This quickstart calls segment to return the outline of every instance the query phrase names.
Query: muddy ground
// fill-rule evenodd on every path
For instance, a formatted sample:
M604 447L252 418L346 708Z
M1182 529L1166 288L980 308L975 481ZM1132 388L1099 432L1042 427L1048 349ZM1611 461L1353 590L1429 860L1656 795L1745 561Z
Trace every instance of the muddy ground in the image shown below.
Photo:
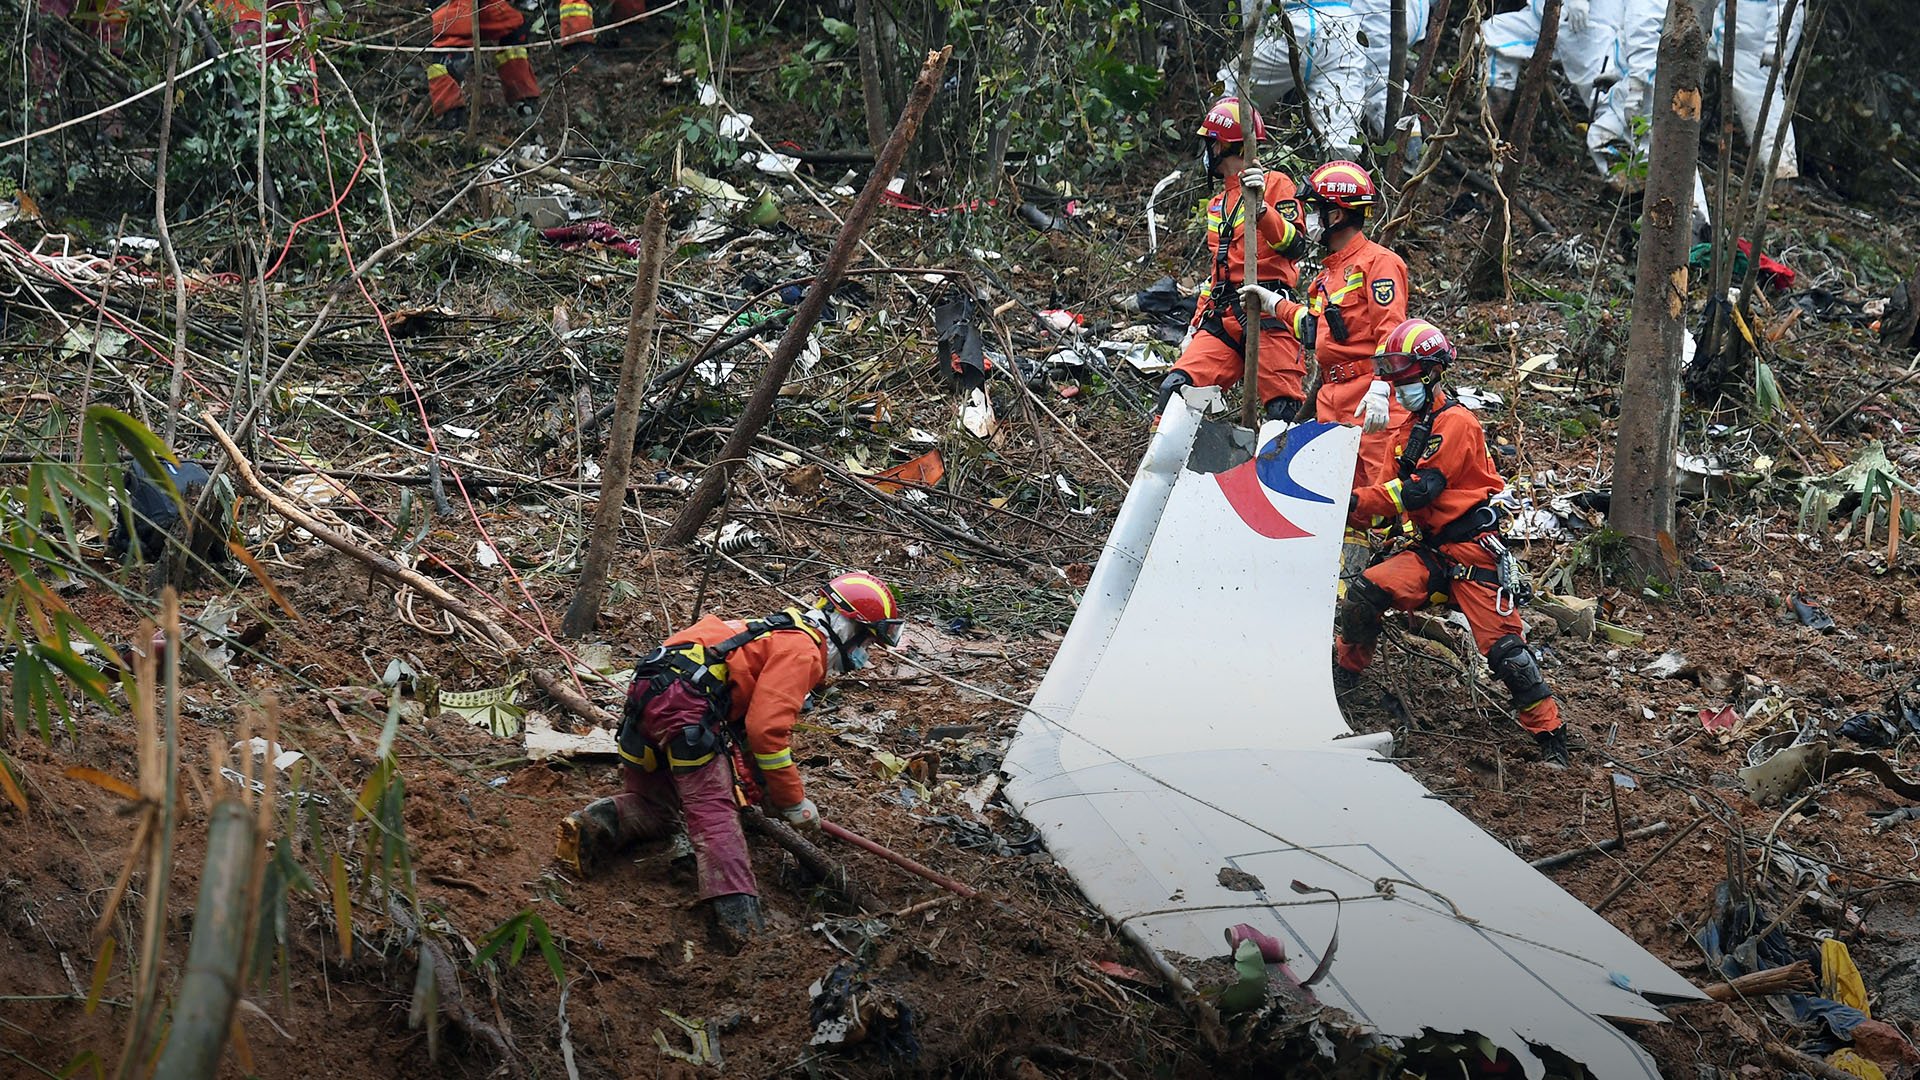
M498 686L511 669L474 636L438 637L402 623L393 587L337 553L247 517L299 621L278 616L257 584L197 584L182 601L190 614L232 591L248 603L235 626L263 631L228 679L189 678L181 712L183 768L206 776L210 753L273 695L286 744L308 754L315 826L284 837L314 881L290 900L284 956L252 992L225 1075L356 1077L538 1075L600 1077L705 1075L657 1047L690 1048L662 1010L707 1022L734 1076L1313 1074L1283 1021L1219 1055L1002 805L969 808L1012 729L1049 660L1124 490L1058 426L994 384L1007 437L989 445L954 429L955 399L933 369L927 298L894 280L847 304L859 320L828 339L836 375L801 381L771 431L839 465L856 449L889 464L913 427L936 432L950 464L943 512L1015 558L993 558L828 479L808 460L761 461L737 483L731 510L766 536L740 563L714 565L701 608L741 617L778 609L833 567L866 566L898 583L915 615L915 656L987 695L888 660L827 694L796 740L811 792L830 817L982 890L963 901L851 849L829 848L884 909L858 918L776 846L753 841L771 928L742 956L720 951L665 845L647 845L592 879L576 880L551 860L557 817L618 786L612 763L543 764L452 714L409 717L397 742L415 887L436 939L460 962L469 1008L512 1042L512 1063L455 1029L438 1048L409 1018L418 943L357 894L349 943L339 941L322 851L353 851L355 795L370 774L385 703L379 675L398 656L449 690ZM1914 680L1914 555L1833 525L1808 535L1799 527L1797 473L1823 473L1878 438L1896 461L1916 403L1899 389L1847 406L1907 362L1864 326L1791 316L1783 296L1763 306L1780 384L1826 441L1784 419L1756 425L1737 386L1722 412L1690 414L1682 440L1753 476L1686 507L1680 544L1696 569L1667 594L1621 587L1605 537L1590 532L1524 545L1537 578L1571 566L1557 591L1595 599L1631 644L1561 632L1531 618L1576 740L1573 770L1545 770L1486 682L1396 633L1349 711L1355 727L1395 730L1399 764L1526 859L1540 858L1659 822L1689 836L1643 874L1660 836L1545 871L1589 905L1626 883L1604 916L1699 984L1716 980L1692 940L1733 857L1802 947L1831 931L1851 944L1881 1016L1914 1035L1920 1018L1915 824L1875 833L1865 814L1903 801L1864 773L1830 777L1785 808L1754 803L1735 776L1754 740L1811 718L1831 730ZM1605 485L1626 316L1620 200L1577 165L1570 131L1530 195L1561 231L1518 243L1512 300L1469 303L1459 285L1488 208L1463 183L1445 181L1405 237L1418 312L1442 322L1468 349L1454 381L1502 393L1483 413L1509 476L1530 476L1538 501ZM8 851L0 859L0 1074L53 1076L90 1053L112 1063L123 1037L136 927L125 914L106 931L119 943L99 1008L87 1010L101 911L132 838L123 800L65 772L83 766L131 780L138 768L128 720L84 707L51 742L8 736L33 811L0 807ZM566 433L578 391L609 401L618 344L566 357L543 330L558 302L578 325L619 326L629 286L604 254L539 251L525 275L505 277L442 247L463 275L449 288L397 272L385 301L443 304L490 322L403 340L409 363L434 366L434 417L488 429L460 452L523 477L573 478L599 447ZM502 483L438 524L426 544L529 626L559 619L588 503L547 487ZM1192 280L1204 270L1195 244L1141 267L1132 216L1151 178L1101 192L1102 226L1089 238L1006 232L1001 271L1021 299L1117 321L1109 299L1170 271ZM1873 217L1807 184L1784 191L1783 259L1853 303L1888 294L1891 268L1914 266L1912 199ZM640 493L598 638L629 660L691 614L708 561L652 548L679 495ZM1634 1031L1669 1076L1779 1076L1759 1037L1795 1042L1793 1027L1761 1001L1676 1007L1669 1026ZM1057 370L1036 383L1041 400L1124 477L1143 447L1146 380L1123 369L1101 380ZM808 986L851 959L912 1014L912 1042L839 1051L809 1046ZM745 390L736 382L675 406L645 435L639 481L697 476ZM832 223L794 200L778 242L673 262L668 278L736 291L744 271L775 277L795 244L822 253ZM206 804L192 795L182 818L168 910L166 993L181 971L204 844ZM562 954L565 993L533 950L515 967L469 963L485 933L526 909L544 918ZM680 97L648 75L667 47L656 40L622 57L599 121L614 126ZM344 468L412 465L309 409L274 422ZM399 390L370 366L384 355L363 327L313 378L370 399ZM66 599L111 641L134 640L142 609L95 588ZM871 236L880 252L928 251L953 223L893 212ZM402 511L395 488L353 484L370 509L339 512L371 538ZM670 348L686 350L708 308L669 290ZM1760 723L1726 736L1704 730L1699 713L1761 704ZM582 166L622 225L638 225L638 195ZM1787 849L1822 863L1824 879L1787 880L1766 852ZM1035 363L1054 345L1018 311L1010 338ZM527 590L473 556L481 522ZM1545 351L1578 377L1528 381L1515 365ZM1786 602L1799 593L1833 616L1831 631L1805 627ZM398 152L430 174L445 142L418 142ZM1689 663L1669 678L1642 670L1671 649ZM127 911L153 885L136 871ZM892 417L855 408L878 393ZM765 104L760 125L778 129L780 105Z

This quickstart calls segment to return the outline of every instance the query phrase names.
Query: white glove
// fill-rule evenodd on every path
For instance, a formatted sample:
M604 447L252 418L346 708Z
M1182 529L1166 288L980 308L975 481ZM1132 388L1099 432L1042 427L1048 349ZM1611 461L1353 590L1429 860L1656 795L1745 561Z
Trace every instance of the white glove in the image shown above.
M1243 190L1249 198L1259 200L1264 191L1266 170L1259 166L1253 166L1245 169L1240 173L1240 182Z
M1588 28L1590 15L1590 0L1564 0L1563 13L1563 27L1573 34L1584 34Z
M779 811L787 824L798 830L819 830L821 823L821 817L817 807L811 799L804 798L799 804L793 807L783 808Z
M1352 415L1363 418L1362 423L1363 433L1375 433L1385 429L1389 420L1389 410L1390 388L1387 382L1376 379L1371 382L1362 401Z
M1284 299L1280 293L1256 284L1247 284L1238 291L1244 305L1253 306L1257 303L1260 311L1265 314L1277 314L1278 304Z

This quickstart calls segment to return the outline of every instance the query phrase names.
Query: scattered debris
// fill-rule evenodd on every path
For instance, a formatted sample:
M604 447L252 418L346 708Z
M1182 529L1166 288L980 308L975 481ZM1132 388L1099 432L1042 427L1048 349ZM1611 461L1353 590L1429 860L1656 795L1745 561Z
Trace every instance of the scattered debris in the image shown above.
M915 1061L921 1049L914 1033L915 1013L903 998L870 982L854 964L842 962L809 988L812 1045L846 1048L862 1045L877 1047L884 1055Z

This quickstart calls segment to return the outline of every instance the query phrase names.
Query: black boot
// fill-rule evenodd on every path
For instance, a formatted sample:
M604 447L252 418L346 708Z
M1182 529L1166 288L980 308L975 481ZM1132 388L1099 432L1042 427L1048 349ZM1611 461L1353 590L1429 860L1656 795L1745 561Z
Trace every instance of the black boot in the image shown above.
M1566 769L1570 763L1569 751L1564 724L1546 732L1536 733L1535 738L1541 753L1543 763L1549 767L1557 769Z
M1363 673L1350 670L1336 663L1333 667L1333 675L1332 679L1337 698L1345 698L1358 688Z
M765 929L765 922L756 896L749 894L731 894L717 897L711 903L716 937L729 952L738 953L750 944L758 932Z
M442 131L463 131L468 127L469 112L467 106L458 106L435 118L434 123L435 128Z

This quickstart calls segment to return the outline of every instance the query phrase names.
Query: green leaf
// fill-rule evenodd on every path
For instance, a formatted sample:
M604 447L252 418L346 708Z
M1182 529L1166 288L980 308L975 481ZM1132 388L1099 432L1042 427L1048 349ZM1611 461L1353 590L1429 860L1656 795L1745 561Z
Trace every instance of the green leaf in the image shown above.
M536 914L530 916L530 923L536 943L557 983L565 987L565 974L561 956L553 941L549 928L544 919Z
M1756 360L1755 367L1754 406L1756 418L1763 422L1770 419L1775 411L1781 408L1783 399L1771 367L1763 361Z
M442 690L437 697L440 710L460 716L469 723L488 730L496 737L509 738L519 733L526 709L516 703L518 688L523 676L517 676L506 685L477 691L451 693Z

